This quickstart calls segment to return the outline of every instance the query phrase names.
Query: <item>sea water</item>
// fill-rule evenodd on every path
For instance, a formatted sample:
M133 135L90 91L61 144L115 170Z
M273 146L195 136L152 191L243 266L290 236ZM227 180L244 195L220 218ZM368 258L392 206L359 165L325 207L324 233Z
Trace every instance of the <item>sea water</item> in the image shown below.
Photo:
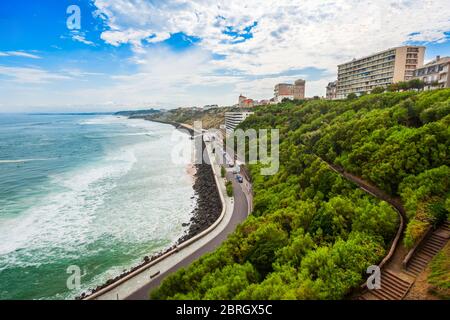
M188 146L191 142L188 136L175 130L172 126L137 119L133 120L111 115L0 115L0 299L71 299L80 293L103 283L142 261L144 256L154 254L171 246L187 229L181 225L189 221L195 202L192 177L187 173L186 164L181 161L172 161L171 155L176 135L176 143ZM68 285L70 266L74 266L81 271L80 288Z

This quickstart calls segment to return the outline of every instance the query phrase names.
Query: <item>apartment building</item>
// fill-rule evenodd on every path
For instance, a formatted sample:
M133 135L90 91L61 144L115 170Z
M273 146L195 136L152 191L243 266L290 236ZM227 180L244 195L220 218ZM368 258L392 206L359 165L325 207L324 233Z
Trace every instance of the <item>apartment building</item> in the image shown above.
M304 99L305 97L305 80L301 79L297 79L293 84L281 83L276 85L274 89L275 102L279 103L283 101L282 100L286 98L291 100L298 99Z
M337 98L337 81L333 81L335 82L329 82L326 88L326 99L331 100L333 100Z
M412 80L415 70L423 66L425 47L421 46L403 46L390 49L346 63L342 64L338 66L337 98L341 99L345 98L351 93L359 94L369 92L376 87L385 87L393 83Z
M434 60L426 64L422 67L417 69L414 74L414 78L422 80L425 84L425 88L426 90L442 88L450 88L450 74L449 76L450 68L450 57L446 57L442 58L438 55Z
M248 117L254 113L252 112L226 112L225 115L225 124L226 134L227 136L233 133L236 127Z

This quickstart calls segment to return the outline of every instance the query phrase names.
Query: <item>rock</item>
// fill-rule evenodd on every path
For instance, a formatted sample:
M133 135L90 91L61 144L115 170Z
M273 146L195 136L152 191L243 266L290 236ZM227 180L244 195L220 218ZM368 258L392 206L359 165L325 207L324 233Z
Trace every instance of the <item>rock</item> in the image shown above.
M178 241L179 244L191 238L206 229L216 221L220 215L222 208L220 197L215 183L214 174L210 165L206 164L198 164L196 167L196 177L194 187L195 197L191 197L193 198L197 197L197 202L195 207L192 212L193 216L191 216L189 230ZM183 224L183 226L188 226L189 224Z

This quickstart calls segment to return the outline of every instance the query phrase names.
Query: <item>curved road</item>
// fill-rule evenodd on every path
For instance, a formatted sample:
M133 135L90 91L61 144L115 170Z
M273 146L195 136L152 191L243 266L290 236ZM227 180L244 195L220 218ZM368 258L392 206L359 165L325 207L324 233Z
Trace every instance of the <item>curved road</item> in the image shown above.
M223 241L227 239L228 235L234 231L238 225L247 218L249 212L246 192L244 192L244 184L238 183L231 172L227 172L227 179L233 182L234 192L234 210L230 221L223 231L220 233L213 239L167 271L159 275L159 276L143 287L124 299L127 300L149 300L149 292L159 286L164 278L182 268L188 266L203 255L216 249Z

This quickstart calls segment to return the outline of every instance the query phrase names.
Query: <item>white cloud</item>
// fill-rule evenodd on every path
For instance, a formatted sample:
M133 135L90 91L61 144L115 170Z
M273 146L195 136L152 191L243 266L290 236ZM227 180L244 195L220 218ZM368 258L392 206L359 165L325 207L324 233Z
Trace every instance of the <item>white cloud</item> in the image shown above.
M34 68L11 70L0 69L0 74L21 82L47 82L56 80L60 77L82 79L91 86L75 87L52 94L52 104L61 105L66 101L99 105L109 101L118 106L156 105L174 107L217 103L223 105L236 103L239 93L258 99L272 97L273 87L277 82L288 82L304 75L307 80L306 96L324 95L327 82L334 80L338 64L410 41L446 42L445 32L450 30L450 7L447 0L379 0L375 1L347 0L201 0L193 1L181 0L159 1L135 0L92 0L99 11L95 14L104 19L108 29L101 34L103 41L114 46L129 44L133 47L132 58L120 61L121 74L112 76L100 75L91 80L88 72L81 70L64 70L57 73ZM172 34L180 32L199 39L194 48L179 53L147 45L167 40ZM322 78L309 77L310 73L283 76L297 70L302 73L304 68L314 68L322 70ZM223 60L214 60L213 55L223 55ZM257 25L251 28L251 38L247 39L249 29L256 21ZM45 95L39 95L40 100L45 104ZM84 36L75 41L88 41ZM223 32L233 30L237 35Z
M12 80L12 81L17 83L34 84L38 84L47 83L52 81L63 80L67 80L72 78L70 76L58 73L53 73L46 70L40 68L22 67L9 67L0 65L0 76L2 76Z
M248 76L281 73L288 70L312 67L326 70L330 78L312 83L307 92L308 96L324 94L324 87L320 89L316 85L332 80L337 70L337 65L358 56L362 56L410 41L442 42L445 38L444 32L450 30L450 7L447 0L384 0L376 1L344 0L305 0L301 2L293 0L225 0L221 1L205 0L191 1L175 0L167 2L112 0L95 0L95 5L105 17L110 29L102 34L102 39L108 43L117 46L123 43L134 44L137 53L143 53L142 45L147 41L156 42L169 38L170 34L181 32L201 39L200 46L208 52L224 55L225 59L218 61L205 61L218 69L236 70ZM250 81L244 84L235 78L235 90L244 89L250 92L263 94L262 88L273 87L272 79ZM256 21L256 26L251 29L252 38L238 43L232 43L242 37L235 38L223 32L227 26L241 34ZM271 90L264 95L270 96ZM141 57L139 62L145 64Z
M21 57L35 59L41 59L41 57L37 55L21 51L0 51L0 57Z
M212 52L228 56L221 64L229 68L236 68L252 74L261 74L311 66L335 70L337 64L353 57L367 54L388 47L399 45L408 40L423 41L442 41L445 37L444 32L450 30L450 7L447 0L382 0L378 1L342 0L305 0L301 2L285 0L277 1L267 0L185 1L177 0L164 3L138 0L132 2L125 0L96 0L95 4L107 17L112 31L107 31L102 35L105 41L114 45L129 43L140 45L141 41L153 35L158 40L166 40L171 33L183 32L202 39L201 45ZM227 25L236 30L242 30L257 21L258 25L252 29L253 38L238 44L230 44L231 37L222 33ZM429 12L434 12L431 20Z
M86 44L86 45L95 46L95 43L91 41L87 40L83 34L75 33L77 34L73 34L72 37L73 40L76 41Z

